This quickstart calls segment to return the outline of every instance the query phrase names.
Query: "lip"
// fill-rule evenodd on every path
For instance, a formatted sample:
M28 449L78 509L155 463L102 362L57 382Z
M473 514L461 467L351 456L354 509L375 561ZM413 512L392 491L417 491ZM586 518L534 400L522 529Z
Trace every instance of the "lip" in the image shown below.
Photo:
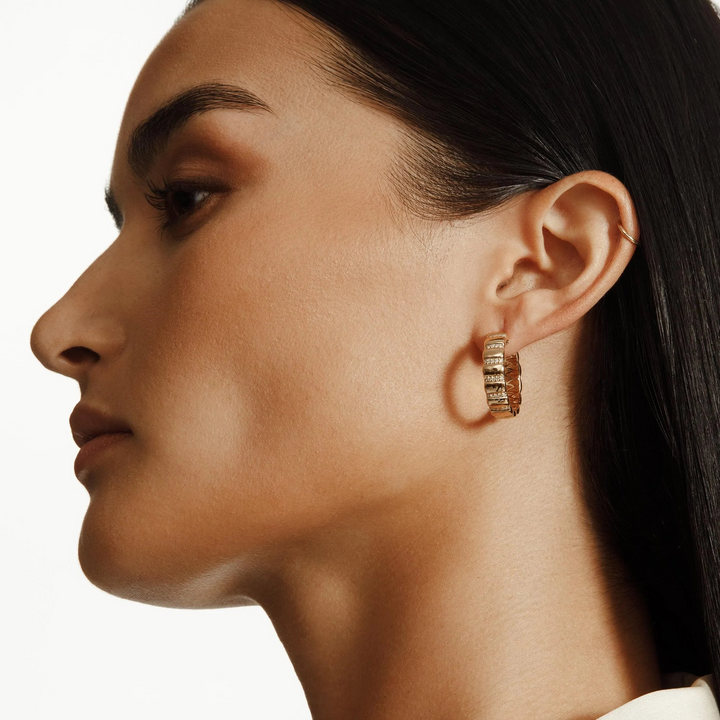
M70 417L70 424L74 441L81 448L98 435L132 432L130 426L123 420L105 413L98 409L84 403L79 403L74 409Z
M117 432L115 433L107 433L98 435L90 440L83 442L74 464L74 470L76 477L80 480L80 475L83 470L106 449L117 444L131 436L133 432Z

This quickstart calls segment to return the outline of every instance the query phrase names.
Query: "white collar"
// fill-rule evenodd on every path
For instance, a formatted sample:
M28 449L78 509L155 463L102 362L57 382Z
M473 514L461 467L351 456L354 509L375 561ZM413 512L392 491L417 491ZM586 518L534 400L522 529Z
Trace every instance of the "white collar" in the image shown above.
M641 696L602 716L599 720L720 720L720 713L715 696L711 674L700 677L686 673L673 673L664 676L665 684L670 686L665 689L654 691Z

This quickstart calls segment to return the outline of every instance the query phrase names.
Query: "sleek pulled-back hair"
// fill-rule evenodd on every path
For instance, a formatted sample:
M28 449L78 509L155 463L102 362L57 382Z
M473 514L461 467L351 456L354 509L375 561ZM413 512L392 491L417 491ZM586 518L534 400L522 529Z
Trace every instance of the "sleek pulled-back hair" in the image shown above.
M418 215L440 219L460 218L489 210L524 192L539 189L579 171L602 170L622 180L635 202L642 242L619 281L585 317L577 368L574 420L583 472L583 488L598 536L609 557L620 558L613 580L629 580L645 597L662 672L683 671L720 678L720 18L710 0L350 0L278 0L319 20L328 49L327 76L364 101L379 105L408 124L408 148L394 175L401 199Z

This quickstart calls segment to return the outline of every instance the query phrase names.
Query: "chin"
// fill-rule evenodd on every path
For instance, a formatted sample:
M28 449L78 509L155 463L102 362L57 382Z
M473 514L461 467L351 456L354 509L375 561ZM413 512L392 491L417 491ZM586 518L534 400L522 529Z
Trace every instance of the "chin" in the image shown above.
M117 597L145 604L178 609L209 609L238 606L257 605L256 601L242 591L242 575L239 562L206 562L201 565L196 559L190 560L192 552L167 554L167 546L159 550L142 543L142 536L123 536L118 527L110 527L100 522L89 511L84 520L78 543L78 559L82 570L87 579L98 588Z

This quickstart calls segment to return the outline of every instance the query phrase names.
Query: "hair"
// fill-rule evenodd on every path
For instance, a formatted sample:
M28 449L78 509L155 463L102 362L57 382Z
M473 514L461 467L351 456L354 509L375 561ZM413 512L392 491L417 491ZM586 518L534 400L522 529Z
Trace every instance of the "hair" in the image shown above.
M601 170L622 181L634 200L643 241L620 279L583 319L573 419L577 435L585 497L599 538L644 597L662 673L681 671L720 678L720 256L720 16L709 0L320 0L279 0L320 22L331 60L323 69L345 90L392 113L408 126L408 148L394 175L401 199L419 216L441 219L461 218L494 209L512 198L584 170Z

